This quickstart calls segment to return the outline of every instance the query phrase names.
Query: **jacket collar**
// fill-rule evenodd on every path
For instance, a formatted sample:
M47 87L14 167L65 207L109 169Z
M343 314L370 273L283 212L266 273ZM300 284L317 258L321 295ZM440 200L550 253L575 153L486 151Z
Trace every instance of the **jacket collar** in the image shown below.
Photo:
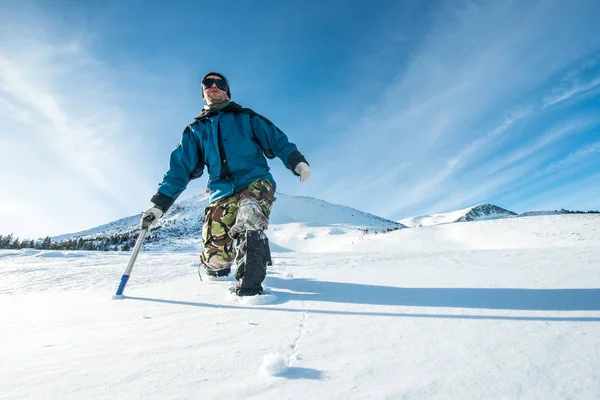
M203 109L201 113L199 115L195 117L196 120L200 120L208 118L219 113L220 112L237 112L243 109L242 108L239 104L230 101L228 105L221 109L215 110L207 109Z

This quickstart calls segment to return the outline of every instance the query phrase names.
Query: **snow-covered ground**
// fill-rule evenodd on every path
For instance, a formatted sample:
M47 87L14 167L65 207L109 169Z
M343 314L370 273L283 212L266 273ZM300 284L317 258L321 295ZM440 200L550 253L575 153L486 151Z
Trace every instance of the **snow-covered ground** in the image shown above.
M266 281L273 303L247 304L231 298L227 290L234 282L199 282L196 245L174 252L168 247L141 252L122 300L111 300L129 258L129 253L35 251L0 251L0 399L410 399L598 399L600 391L600 215L557 215L462 223L399 230L383 234L337 231L331 226L317 227L295 222L274 224L268 232L276 252Z

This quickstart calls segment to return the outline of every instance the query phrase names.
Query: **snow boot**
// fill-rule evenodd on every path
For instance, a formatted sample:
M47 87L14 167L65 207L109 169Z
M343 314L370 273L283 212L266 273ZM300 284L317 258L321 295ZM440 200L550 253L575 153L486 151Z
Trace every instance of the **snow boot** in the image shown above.
M266 277L267 269L267 264L271 263L268 239L264 231L260 230L249 230L241 234L238 238L238 251L237 264L238 266L235 277L239 283L234 289L234 293L240 296L250 296L259 295L263 293L262 283Z

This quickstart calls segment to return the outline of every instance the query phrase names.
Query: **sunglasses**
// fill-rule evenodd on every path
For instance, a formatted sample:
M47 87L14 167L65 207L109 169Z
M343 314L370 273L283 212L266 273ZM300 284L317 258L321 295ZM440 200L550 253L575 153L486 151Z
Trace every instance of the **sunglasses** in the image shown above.
M227 87L227 83L223 80L221 79L209 78L205 78L202 82L203 89L211 88L213 84L216 84L216 87L224 91L226 91Z

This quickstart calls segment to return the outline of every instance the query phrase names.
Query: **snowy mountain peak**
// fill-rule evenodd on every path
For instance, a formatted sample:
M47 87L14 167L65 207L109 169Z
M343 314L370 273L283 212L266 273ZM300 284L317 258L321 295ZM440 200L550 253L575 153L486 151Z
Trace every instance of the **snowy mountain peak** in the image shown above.
M504 218L512 216L516 216L517 214L513 212L497 206L492 204L486 204L480 204L470 208L470 209L464 216L460 218L457 222L475 221L484 220L488 220Z
M271 212L269 231L276 235L284 230L288 232L293 231L292 236L304 239L325 235L337 235L360 231L365 232L377 232L401 229L407 227L400 223L377 216L349 207L334 204L311 197L295 197L276 192L276 201ZM177 249L201 246L201 234L205 209L208 205L208 195L199 195L175 203L152 231L147 240L150 245L174 244ZM105 241L109 238L114 247L126 242L132 243L133 237L139 230L139 215L134 215L84 231L55 237L54 241L63 241L77 239Z
M446 213L430 214L407 218L399 221L397 221L409 227L426 226L436 225L457 222L488 220L504 218L518 215L513 212L489 203L483 203L463 209Z

